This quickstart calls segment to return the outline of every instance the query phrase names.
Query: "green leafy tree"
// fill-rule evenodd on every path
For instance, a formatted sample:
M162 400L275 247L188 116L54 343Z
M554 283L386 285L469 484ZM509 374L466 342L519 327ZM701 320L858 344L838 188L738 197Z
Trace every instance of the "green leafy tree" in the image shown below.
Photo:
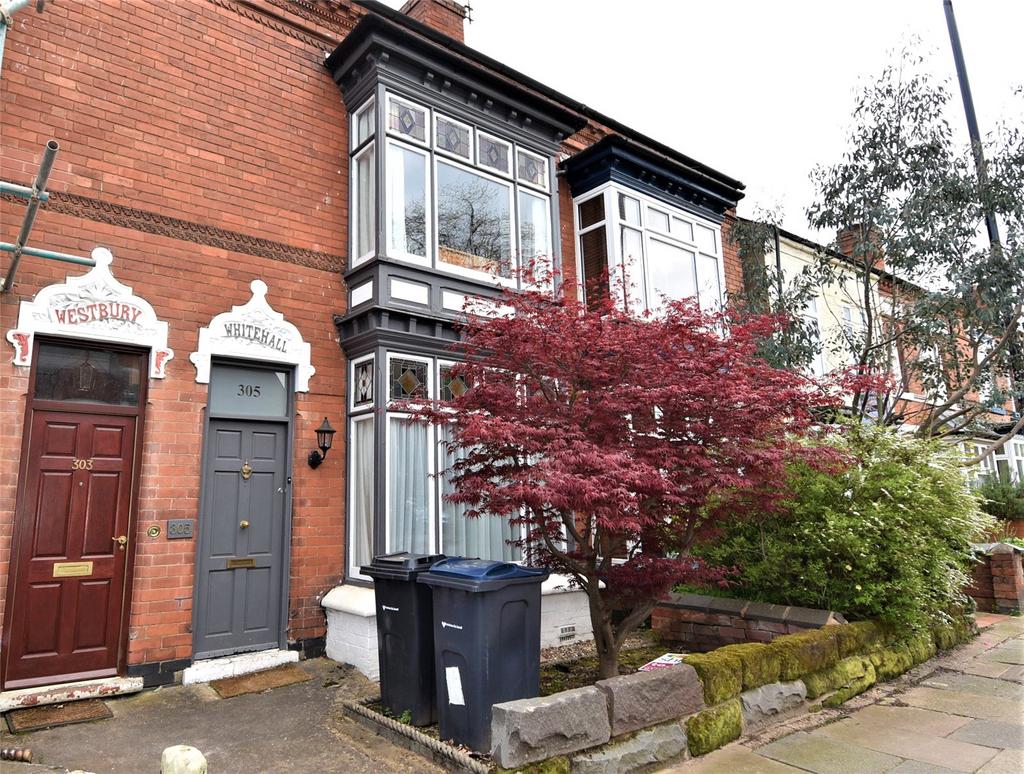
M819 275L829 281L848 283L865 316L864 329L830 344L847 352L850 360L866 373L886 374L899 357L901 365L888 391L865 390L853 395L853 409L861 418L885 425L914 425L919 436L934 437L964 433L991 438L979 460L1024 426L1024 417L999 435L986 420L990 411L1014 400L1019 411L1024 372L1021 320L1024 277L1024 133L1019 125L1003 125L985 140L983 150L988 162L987 184L980 185L971 147L957 145L946 116L954 113L949 86L927 74L912 42L860 93L855 106L847 149L839 163L816 168L811 175L818 194L807 212L812 227L847 230L852 263L840 270L828 255L820 260ZM987 211L995 212L1006 234L1001 244L990 245L979 236ZM924 390L927 401L910 405L900 397L913 387Z

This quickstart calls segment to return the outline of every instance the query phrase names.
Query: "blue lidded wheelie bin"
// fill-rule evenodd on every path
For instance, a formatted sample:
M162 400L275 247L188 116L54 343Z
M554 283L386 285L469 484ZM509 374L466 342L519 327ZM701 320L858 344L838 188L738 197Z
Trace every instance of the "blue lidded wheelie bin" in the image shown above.
M431 725L435 720L435 666L432 619L432 596L429 588L416 582L417 577L445 558L441 555L425 555L402 552L375 557L370 565L361 567L361 572L374 580L381 695L381 704L397 717L409 712L413 726Z
M437 691L437 715L441 740L453 740L479 752L490 752L491 706L496 703L538 696L539 688L541 586L549 571L505 562L449 557L418 576L418 583L433 589L433 625Z

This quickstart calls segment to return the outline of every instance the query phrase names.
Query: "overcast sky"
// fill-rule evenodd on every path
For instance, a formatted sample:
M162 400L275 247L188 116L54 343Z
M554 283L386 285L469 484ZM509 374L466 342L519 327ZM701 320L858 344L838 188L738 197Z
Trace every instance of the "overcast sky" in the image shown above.
M910 34L917 34L931 53L930 68L956 85L942 0L691 0L472 0L473 22L466 27L466 44L676 149L744 182L748 188L740 212L749 214L753 205L783 207L785 228L827 241L832 235L811 233L803 213L813 194L807 175L815 164L837 160L844 149L844 136L858 80L881 72L890 51ZM998 118L1024 123L1023 99L1013 97L1013 87L1024 84L1024 2L1020 0L953 0L981 131L991 129ZM953 126L967 137L958 89ZM398 8L403 0L388 0Z

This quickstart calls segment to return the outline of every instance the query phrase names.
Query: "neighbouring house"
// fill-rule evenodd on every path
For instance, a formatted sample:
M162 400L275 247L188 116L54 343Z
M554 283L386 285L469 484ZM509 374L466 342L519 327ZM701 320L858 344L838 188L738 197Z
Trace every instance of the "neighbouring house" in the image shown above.
M445 499L443 432L387 410L394 399L444 398L466 388L449 370L463 303L517 285L517 268L535 258L551 261L553 293L579 293L588 279L628 268L633 303L655 307L662 293L714 307L743 280L723 226L742 194L742 184L463 45L464 7L450 0L411 0L400 12L377 3L336 0L49 3L41 14L21 8L8 31L0 91L0 171L5 182L30 186L49 138L61 145L28 245L90 260L91 268L27 255L0 297L6 355L0 363L0 687L6 692L96 678L120 690L235 673L322 652L376 673L373 587L358 569L375 554L403 550L520 560L500 520L469 520ZM544 588L543 639L547 645L588 636L589 616L580 595L555 578ZM3 240L14 240L27 202L6 188L0 203ZM319 465L308 462L325 417L339 432ZM9 276L10 253L0 253L0 276Z
M868 324L863 297L864 290L860 268L851 260L850 239L839 233L836 240L841 250L836 250L779 227L776 242L770 240L765 250L765 264L777 270L786 282L812 268L820 261L828 261L833 268L830 282L818 284L816 292L806 305L803 315L817 333L819 348L810 365L811 374L818 376L853 365L853 351ZM917 428L916 422L939 397L922 383L913 361L920 353L899 351L890 345L887 354L893 380L898 389L892 413L906 417L900 426L909 432ZM1008 438L978 464L968 469L972 482L984 476L997 476L1008 481L1024 481L1024 430ZM880 258L873 270L871 289L875 299L873 306L880 311L891 310L896 298L893 289L896 285L904 295L916 292L916 286L886 271L884 260ZM1011 401L984 416L996 437L1009 432L1016 421ZM967 459L975 457L981 449L992 443L991 439L954 434L950 439L961 447ZM873 323L876 341L885 341L889 334L890 319L884 316ZM746 290L751 291L752 282L748 279ZM977 399L976 393L969 393L968 399Z

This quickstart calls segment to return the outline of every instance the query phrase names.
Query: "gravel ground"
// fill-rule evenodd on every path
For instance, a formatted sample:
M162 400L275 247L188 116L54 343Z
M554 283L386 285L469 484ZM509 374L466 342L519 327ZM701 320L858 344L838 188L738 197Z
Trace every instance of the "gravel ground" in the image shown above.
M542 649L540 653L541 664L576 660L581 658L596 657L597 653L593 640L586 640L555 647ZM641 630L630 635L623 644L623 650L629 650L642 647L646 647L655 644L657 640L653 632L646 630Z

